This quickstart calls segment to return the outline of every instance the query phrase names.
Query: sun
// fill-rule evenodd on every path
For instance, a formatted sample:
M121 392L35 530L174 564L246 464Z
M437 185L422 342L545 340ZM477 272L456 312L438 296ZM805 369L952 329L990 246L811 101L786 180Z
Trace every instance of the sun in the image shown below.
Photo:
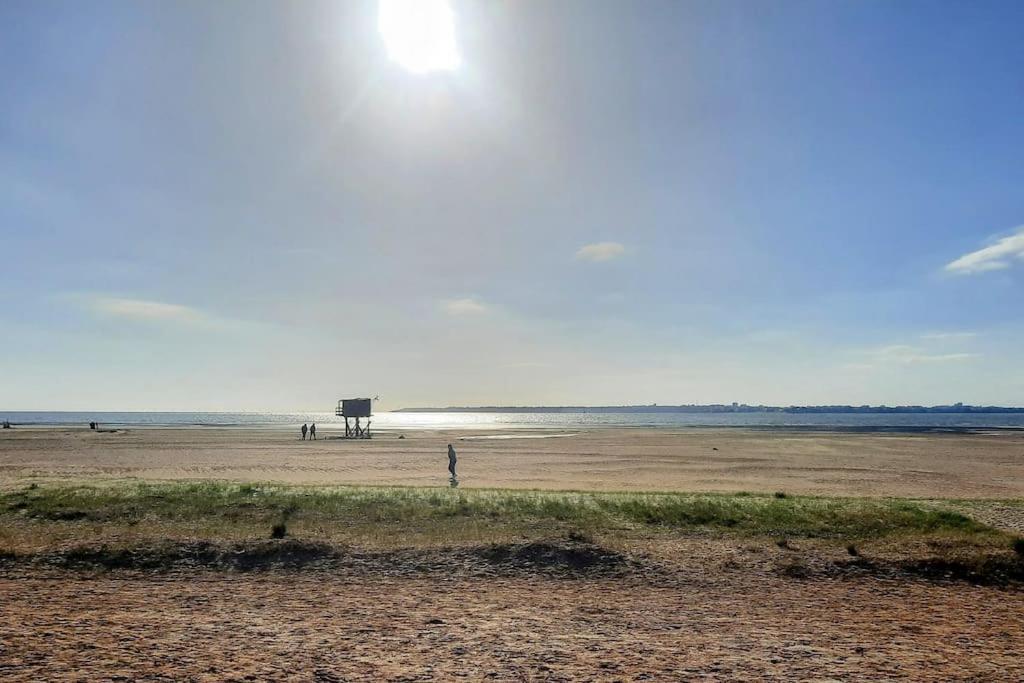
M449 71L458 67L461 61L455 38L454 13L446 0L379 0L378 28L390 58L409 71L416 73L426 73L436 71Z

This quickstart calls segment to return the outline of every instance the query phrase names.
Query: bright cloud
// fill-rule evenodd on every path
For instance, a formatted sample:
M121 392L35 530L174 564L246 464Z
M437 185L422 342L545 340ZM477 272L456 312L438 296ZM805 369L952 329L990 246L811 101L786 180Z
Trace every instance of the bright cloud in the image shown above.
M488 306L477 299L472 297L452 299L443 302L443 307L446 313L454 316L477 315L485 313L489 310Z
M575 257L578 260L584 260L594 262L606 262L621 256L625 251L625 247L621 243L613 242L600 242L583 246L576 252Z
M957 274L970 274L1003 269L1010 267L1014 259L1024 261L1024 226L1019 226L1015 234L1000 239L991 245L964 255L944 266L946 271Z

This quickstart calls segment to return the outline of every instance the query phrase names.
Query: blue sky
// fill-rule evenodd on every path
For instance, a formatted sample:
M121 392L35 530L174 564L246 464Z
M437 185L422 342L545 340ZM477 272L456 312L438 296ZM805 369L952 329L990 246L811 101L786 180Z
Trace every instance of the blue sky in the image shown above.
M8 0L0 6L0 406L9 409L327 409L340 396L380 394L384 408L408 405L744 402L757 403L1024 403L1024 40L1024 4L1011 2L452 2L459 68L416 74L391 59L378 31L375 2L61 2Z

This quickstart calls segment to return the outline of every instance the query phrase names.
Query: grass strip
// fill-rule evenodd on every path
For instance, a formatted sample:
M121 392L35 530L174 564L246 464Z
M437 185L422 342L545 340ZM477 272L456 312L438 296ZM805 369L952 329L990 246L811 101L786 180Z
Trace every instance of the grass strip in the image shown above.
M579 529L594 532L634 529L658 529L728 533L741 535L816 538L870 539L884 536L947 533L972 536L1000 534L958 512L902 499L844 498L742 494L624 493L390 487L315 487L207 482L131 483L111 485L35 486L0 494L0 521L5 527L42 525L74 528L85 524L128 528L139 525L223 530L227 536L281 524L329 534L331 530L378 528L399 534L406 530L442 536L472 527L482 534L491 529L514 531Z

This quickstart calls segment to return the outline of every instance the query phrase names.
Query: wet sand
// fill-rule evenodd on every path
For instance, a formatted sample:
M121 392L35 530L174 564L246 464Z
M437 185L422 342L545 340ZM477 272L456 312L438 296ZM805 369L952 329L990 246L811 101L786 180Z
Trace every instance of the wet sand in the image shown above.
M278 430L213 428L133 429L101 434L85 429L18 429L0 431L0 486L21 485L29 481L78 480L185 480L208 479L301 484L448 485L446 443L453 443L459 454L459 473L462 486L542 489L785 492L796 494L946 498L1024 498L1024 433L1011 431L980 434L861 433L723 429L595 429L573 432L404 432L381 432L368 442L328 439L302 443L295 433Z

